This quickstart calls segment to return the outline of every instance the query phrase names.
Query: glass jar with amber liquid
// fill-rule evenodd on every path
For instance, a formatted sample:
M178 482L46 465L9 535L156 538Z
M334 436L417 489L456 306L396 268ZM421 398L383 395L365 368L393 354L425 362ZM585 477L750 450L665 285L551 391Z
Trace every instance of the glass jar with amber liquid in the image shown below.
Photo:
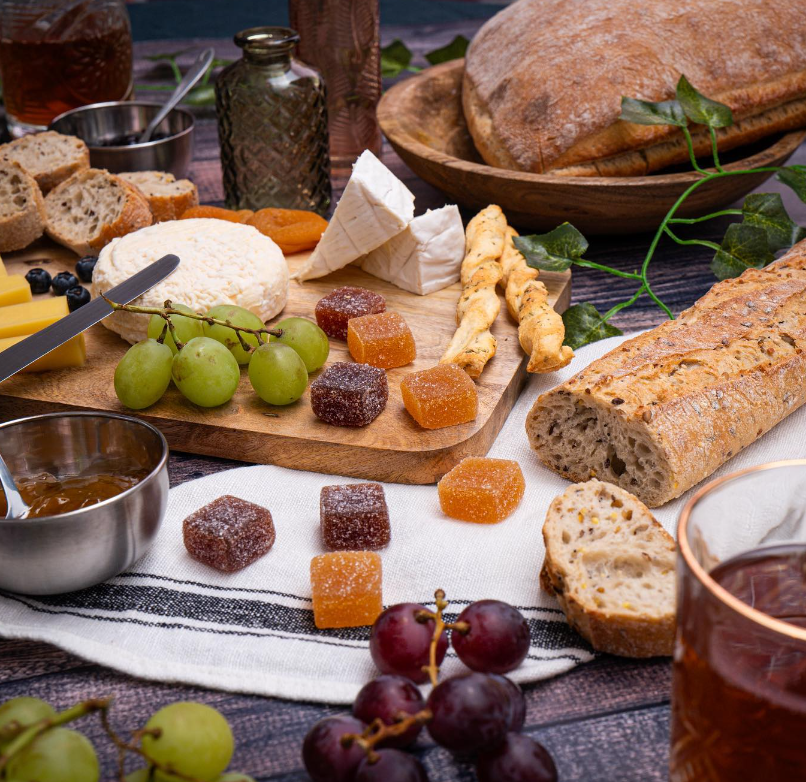
M294 30L277 27L257 27L238 33L233 40L243 51L243 57L223 70L216 81L216 105L226 206L233 209L258 209L273 207L309 210L325 215L330 204L331 192L325 88L318 72L295 59L292 54L299 39Z
M1 0L0 5L0 68L7 121L12 136L45 129L54 118L62 113L87 104L126 99L132 91L132 43L129 19L123 0Z

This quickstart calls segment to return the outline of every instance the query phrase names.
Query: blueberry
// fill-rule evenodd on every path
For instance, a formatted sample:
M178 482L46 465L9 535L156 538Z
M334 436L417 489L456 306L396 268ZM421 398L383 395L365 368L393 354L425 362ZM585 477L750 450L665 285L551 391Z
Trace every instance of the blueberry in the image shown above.
M65 295L68 290L77 286L79 282L77 277L70 272L60 272L52 279L52 288L55 295Z
M94 268L97 262L97 257L93 256L86 256L79 259L76 263L75 267L77 276L82 282L89 283L92 281L92 276Z
M66 293L67 302L69 311L72 312L84 305L90 302L91 298L89 291L82 286L78 285L69 289Z
M41 268L33 268L25 274L26 279L30 286L32 294L38 294L47 293L51 284L51 275L45 270Z

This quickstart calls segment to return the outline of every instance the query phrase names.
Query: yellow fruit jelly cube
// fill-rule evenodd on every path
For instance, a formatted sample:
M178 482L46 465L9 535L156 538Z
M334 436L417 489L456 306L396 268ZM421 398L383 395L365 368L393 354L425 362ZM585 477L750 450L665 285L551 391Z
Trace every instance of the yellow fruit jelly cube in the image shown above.
M419 425L428 429L442 428L472 421L476 418L478 410L478 394L474 382L458 365L450 363L438 365L425 370L409 374L401 381L401 390L403 402L406 409Z
M461 461L438 482L438 491L441 508L446 515L461 520L479 523L498 523L511 514L519 504L524 494L525 485L522 471L516 461L479 457L468 457Z
M382 569L380 556L376 552L360 551L339 551L314 557L311 562L311 581L314 618L317 629L336 628L372 625L382 610Z
M0 276L0 307L3 307L32 301L31 287L23 275L8 275L6 276Z
M352 318L348 321L347 336L348 348L352 357L358 362L384 369L399 367L411 363L416 357L416 348L412 332L402 316L394 312L385 312L378 314L373 314Z
M28 335L40 330L69 314L66 296L55 296L50 298L46 298L0 308L0 338Z
M39 372L62 368L83 366L86 359L86 351L84 335L79 334L51 351L23 369L21 372ZM0 352L27 338L27 336L19 336L0 339Z

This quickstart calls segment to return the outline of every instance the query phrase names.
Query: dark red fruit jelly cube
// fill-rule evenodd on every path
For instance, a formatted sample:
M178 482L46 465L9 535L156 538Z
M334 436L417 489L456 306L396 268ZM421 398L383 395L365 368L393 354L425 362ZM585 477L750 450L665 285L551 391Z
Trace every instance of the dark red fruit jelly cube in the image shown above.
M316 303L315 314L317 324L330 337L343 340L347 339L348 321L353 318L371 314L378 314L384 312L387 307L383 296L365 288L349 286L345 286L334 290Z
M330 550L373 550L385 547L390 542L390 528L389 515L383 487L377 483L358 483L360 484L324 486L320 495L320 518L323 543Z
M313 411L319 418L327 423L338 426L365 426L374 420L385 408L388 398L388 383L384 370L365 364L337 362L326 369L310 386L311 403Z

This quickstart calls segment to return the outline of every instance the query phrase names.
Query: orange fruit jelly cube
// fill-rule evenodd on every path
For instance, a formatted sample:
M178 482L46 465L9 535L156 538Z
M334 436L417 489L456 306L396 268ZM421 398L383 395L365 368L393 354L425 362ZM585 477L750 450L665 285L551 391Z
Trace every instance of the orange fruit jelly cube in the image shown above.
M438 491L441 507L444 513L452 518L479 523L498 523L511 514L519 504L524 494L525 484L522 472L516 461L478 457L467 457L445 475L438 483Z
M478 394L474 382L458 365L450 363L438 365L428 369L407 375L401 382L402 399L406 409L419 425L428 429L436 429L459 424L474 420L478 411Z
M402 316L394 312L384 312L379 314L371 314L349 319L347 326L347 342L350 353L357 362L369 364L376 367L386 369L403 366L412 362L416 357L416 348L412 332Z
M315 624L318 629L367 626L372 625L382 611L382 569L380 556L376 552L362 551L340 551L314 557L311 562L311 576L312 598Z

